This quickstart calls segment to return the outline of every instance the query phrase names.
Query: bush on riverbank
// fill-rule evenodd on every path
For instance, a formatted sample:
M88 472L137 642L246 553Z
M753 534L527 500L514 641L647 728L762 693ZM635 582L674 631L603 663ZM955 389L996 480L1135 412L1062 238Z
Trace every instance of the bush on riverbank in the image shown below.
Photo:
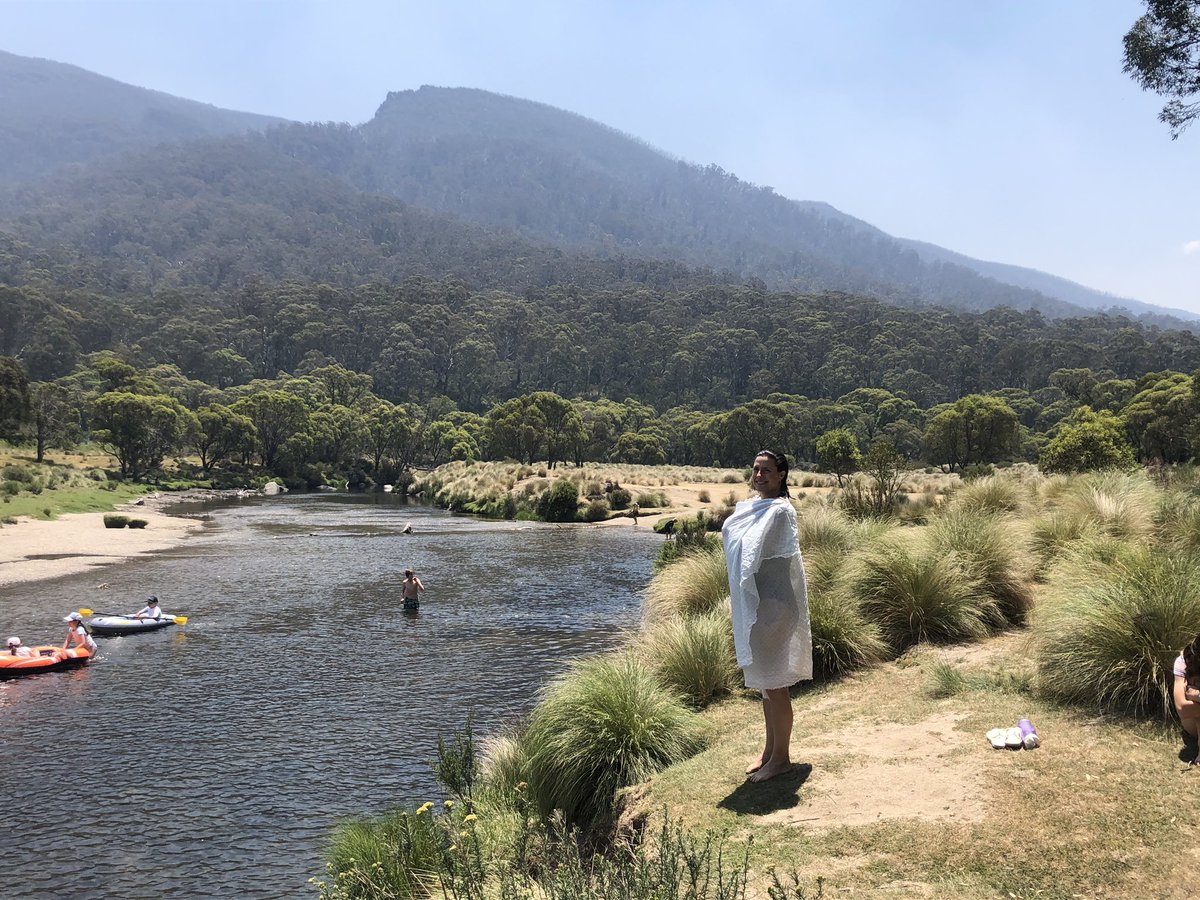
M699 719L659 682L652 671L628 653L617 653L576 661L565 675L552 682L544 691L522 739L529 761L529 787L531 800L544 818L559 810L568 824L593 828L605 824L612 815L615 791L643 781L664 767L689 757L702 748L705 740Z

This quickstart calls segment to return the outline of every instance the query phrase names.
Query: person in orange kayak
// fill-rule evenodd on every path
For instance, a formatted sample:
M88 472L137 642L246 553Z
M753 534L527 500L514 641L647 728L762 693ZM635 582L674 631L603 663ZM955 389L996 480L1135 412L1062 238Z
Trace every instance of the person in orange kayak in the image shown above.
M83 624L82 617L79 613L72 613L63 619L69 626L68 634L64 641L62 649L66 650L73 638L75 645L74 649L85 648L92 654L96 653L97 645Z
M30 648L23 645L19 637L14 636L7 639L7 651L9 655L21 657L30 657L34 655L34 651Z

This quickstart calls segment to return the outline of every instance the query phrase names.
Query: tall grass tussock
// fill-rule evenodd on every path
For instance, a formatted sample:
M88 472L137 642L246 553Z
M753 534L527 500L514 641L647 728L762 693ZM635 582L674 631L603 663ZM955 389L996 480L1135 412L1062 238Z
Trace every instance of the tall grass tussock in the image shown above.
M651 624L674 618L708 614L717 608L729 594L728 577L723 547L717 547L683 555L672 562L656 575L647 588L643 606L643 623Z
M994 603L984 605L990 624L997 627L1024 623L1033 601L1033 579L1032 554L1027 532L1017 520L997 513L986 507L976 510L959 506L935 518L929 523L928 538L934 552L955 556L966 573Z
M884 640L897 652L917 643L975 640L983 637L997 614L994 601L984 593L979 580L966 572L955 556L934 552L921 541L903 541L890 539L868 549L857 559L857 570L852 579L853 591L866 618L878 626Z
M683 696L692 707L701 708L720 696L735 690L740 683L733 643L732 625L728 609L724 605L709 613L664 622L644 631L635 644L637 653L669 689Z
M1094 556L1079 552L1063 564L1065 569L1052 578L1034 620L1033 631L1037 646L1038 688L1043 695L1096 710L1166 717L1172 716L1172 665L1181 648L1200 631L1200 556L1193 554L1169 554L1149 547L1127 548L1113 559L1098 562Z
M706 742L701 720L674 694L664 688L652 670L627 652L578 660L565 675L548 685L534 710L522 740L529 758L529 794L543 817L559 810L569 825L594 826L612 816L614 794L621 788L642 782L666 766L686 759L703 749Z

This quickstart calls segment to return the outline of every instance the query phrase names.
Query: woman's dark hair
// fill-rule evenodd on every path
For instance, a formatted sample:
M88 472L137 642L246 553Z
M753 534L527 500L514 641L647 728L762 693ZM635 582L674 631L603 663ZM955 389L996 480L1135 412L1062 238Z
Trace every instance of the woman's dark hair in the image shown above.
M790 498L787 484L789 469L789 464L785 454L765 449L759 451L756 456L765 456L771 459L781 473L782 477L780 488L779 496L785 498Z
M1185 646L1182 653L1185 666L1186 677L1189 679L1200 677L1200 634L1198 634L1189 644Z

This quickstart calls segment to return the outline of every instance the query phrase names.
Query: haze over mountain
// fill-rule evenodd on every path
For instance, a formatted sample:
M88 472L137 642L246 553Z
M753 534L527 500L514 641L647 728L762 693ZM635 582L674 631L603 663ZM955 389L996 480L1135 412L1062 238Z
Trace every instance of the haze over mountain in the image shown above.
M227 110L152 90L130 86L72 65L30 58L0 51L0 185L33 181L72 163L86 163L133 149L163 142L263 129L284 120L273 117Z
M899 240L824 203L791 200L718 169L685 163L604 125L545 105L473 89L428 87L389 94L372 120L360 126L282 125L261 138L238 137L169 149L146 149L159 142L264 129L279 120L226 111L102 78L74 67L0 53L0 183L33 182L73 162L86 163L140 147L138 161L100 162L7 198L0 214L17 236L42 245L63 244L79 252L143 262L147 287L199 252L238 257L237 273L331 278L346 240L353 241L356 278L378 260L377 277L396 277L426 265L426 274L476 278L486 268L485 285L528 287L528 270L511 282L477 258L498 259L501 244L517 256L539 255L553 245L576 257L618 257L686 264L784 290L854 292L903 304L930 303L975 310L1004 306L1062 316L1117 307L1200 318L1127 301L1031 270L976 260L919 242ZM408 240L430 228L380 228L376 216L386 206L380 194L435 213L444 249L414 254ZM473 222L487 247L472 248L469 236L448 237L454 218ZM401 207L389 207L389 215L412 216ZM258 220L270 235L252 234Z

